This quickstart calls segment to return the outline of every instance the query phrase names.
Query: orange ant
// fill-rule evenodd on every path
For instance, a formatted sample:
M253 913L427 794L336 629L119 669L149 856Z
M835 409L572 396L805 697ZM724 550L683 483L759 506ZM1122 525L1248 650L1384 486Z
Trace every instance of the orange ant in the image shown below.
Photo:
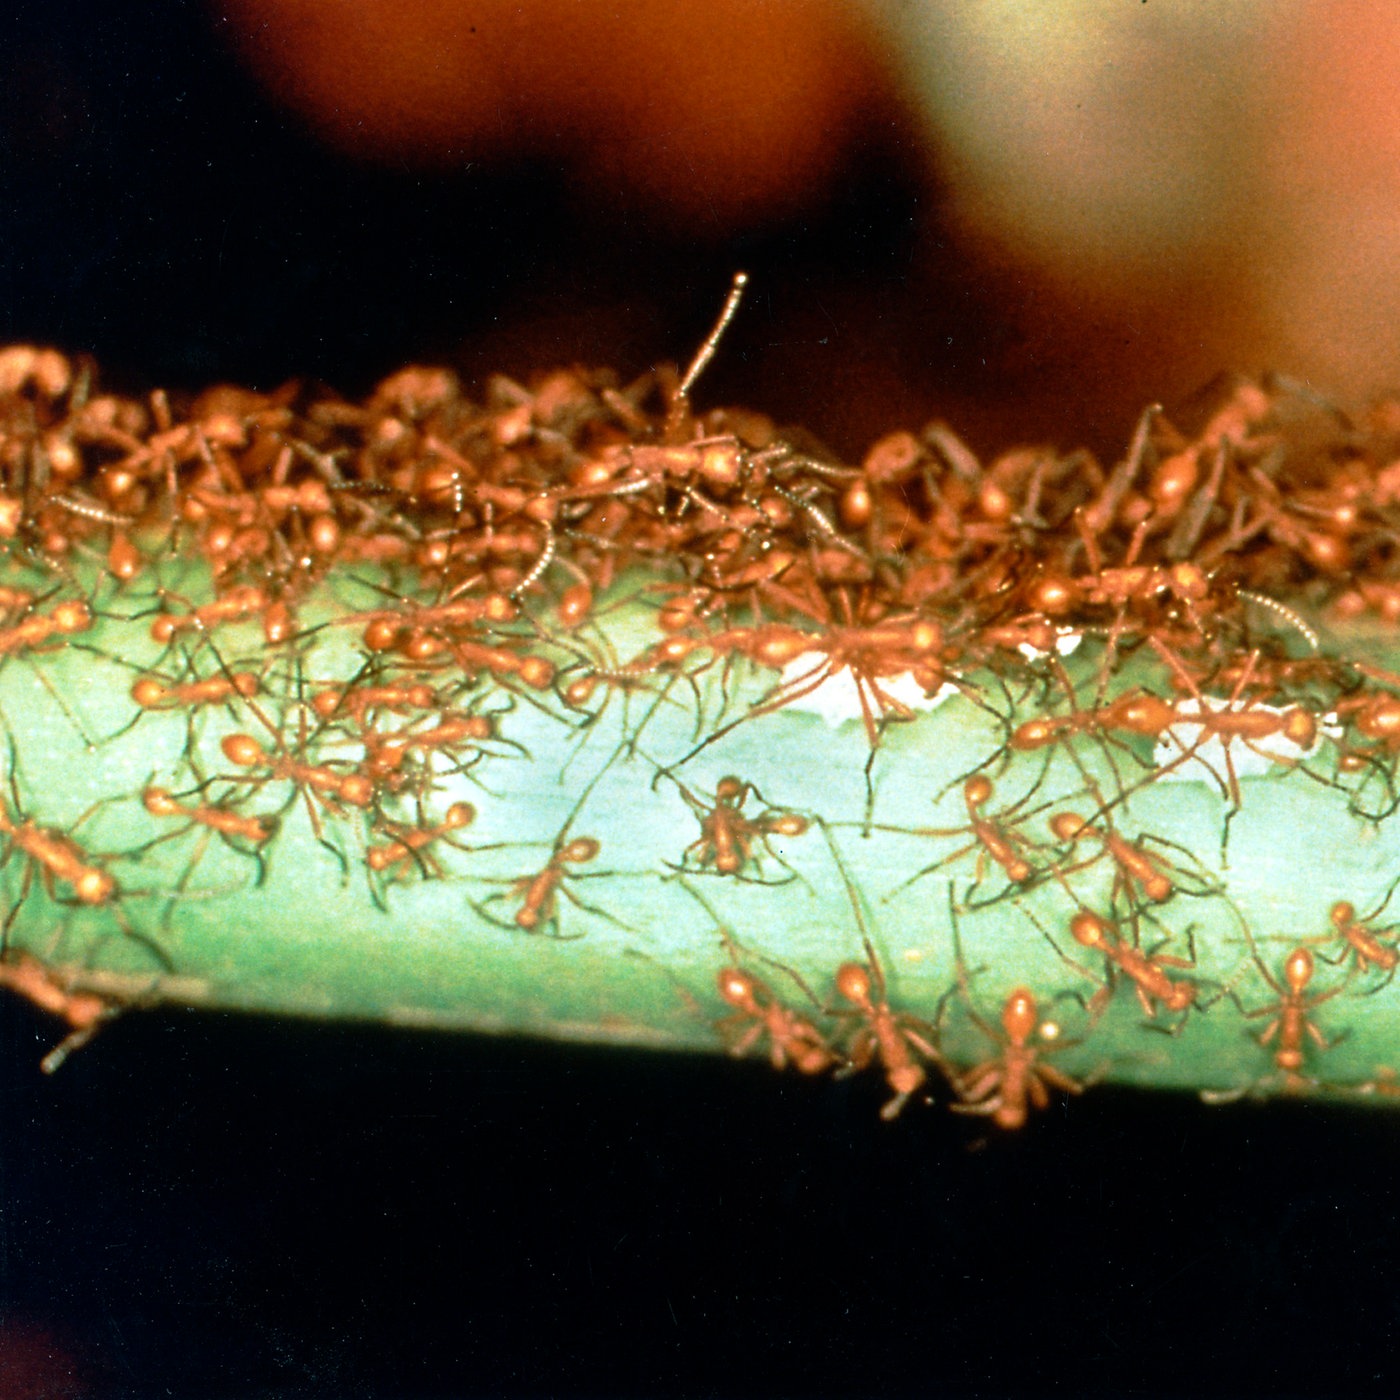
M1284 964L1284 986L1280 986L1261 959L1256 959L1267 982L1280 996L1276 1003L1244 1014L1251 1019L1271 1014L1273 1018L1257 1039L1262 1047L1276 1041L1273 1058L1276 1068L1288 1077L1297 1076L1304 1064L1305 1037L1310 1037L1319 1049L1327 1050L1331 1045L1310 1016L1314 1008L1342 992L1345 982L1325 992L1309 994L1307 990L1315 971L1313 956L1308 949L1299 946L1289 954Z
M579 729L587 729L597 724L615 694L622 696L625 726L633 692L647 692L652 699L647 714L633 737L633 745L660 705L680 706L670 693L677 682L683 680L694 694L698 733L703 702L694 674L684 664L689 656L700 648L700 644L689 637L668 636L625 663L615 656L590 655L571 642L555 639L579 658L579 672L560 689L560 698L570 710L582 712ZM600 706L590 711L586 708L601 683L609 688ZM561 676L561 680L575 669L570 665ZM658 678L655 687L649 685L653 677Z
M1335 902L1328 914L1337 936L1347 948L1341 960L1351 955L1354 973L1363 974L1373 966L1385 972L1387 982L1400 964L1400 952L1392 942L1384 941L1368 926L1390 900L1388 894L1386 900L1365 916L1358 919L1354 905L1346 900Z
M403 650L412 638L428 636L446 645L461 632L470 632L483 624L501 624L513 621L519 615L516 605L504 595L492 593L481 597L448 597L440 603L427 605L413 603L404 611L378 610L353 614L343 619L345 623L365 622L364 645L372 652Z
M70 1027L70 1033L41 1060L40 1067L45 1074L52 1074L59 1069L71 1053L85 1046L107 1022L119 1014L120 1008L115 1002L92 992L75 992L63 986L54 973L39 960L28 953L22 951L0 959L0 985L26 998L34 1005L63 1019Z
M894 1011L889 1002L883 967L871 940L859 897L830 831L823 824L823 831L844 885L860 932L866 962L844 962L835 973L836 992L855 1009L833 1013L851 1028L844 1045L850 1072L857 1072L877 1061L894 1096L881 1108L881 1118L891 1122L928 1080L921 1058L942 1068L946 1065L937 1045L935 1028L920 1018Z
M1148 900L1159 903L1165 901L1175 892L1176 886L1162 868L1163 862L1146 852L1141 845L1130 842L1109 825L1096 826L1072 812L1060 812L1051 819L1050 828L1057 839L1073 845L1086 836L1094 836L1103 843L1104 850L1116 867L1114 895L1125 886L1137 886Z
M1259 652L1253 652L1223 706L1216 706L1202 694L1189 674L1175 657L1158 645L1159 652L1194 699L1194 710L1185 710L1180 702L1173 709L1172 726L1165 729L1158 743L1169 737L1181 751L1178 757L1158 768L1158 777L1197 757L1208 736L1219 742L1226 771L1226 782L1216 778L1234 813L1243 805L1230 744L1237 739L1258 756L1293 768L1298 759L1261 746L1268 739L1283 739L1304 753L1312 749L1318 737L1318 715L1299 705L1283 710L1246 705L1238 709L1234 708L1255 672ZM1201 735L1188 745L1171 732L1174 726L1198 726Z
M488 899L520 898L521 902L513 917L513 926L529 934L542 933L556 939L583 938L583 933L566 935L560 933L558 899L561 894L578 908L614 923L618 922L603 910L582 902L565 884L566 879L589 877L569 870L570 865L590 864L601 851L601 843L593 837L579 837L565 842L561 836L548 862L541 870L507 881L508 892ZM483 916L500 927L507 927L480 906L475 906Z
M1029 880L1034 872L1033 868L1020 852L1020 847L998 821L979 815L993 794L992 783L982 773L965 780L963 794L969 817L969 827L980 847L1002 868L1013 883L1021 884Z
M1343 981L1325 991L1312 993L1307 990L1315 972L1315 961L1310 950L1303 946L1295 947L1284 960L1283 985L1279 983L1260 955L1248 926L1236 910L1244 928L1256 966L1277 997L1275 1002L1251 1011L1242 1010L1246 1019L1272 1018L1256 1039L1261 1047L1273 1046L1272 1060L1285 1091L1294 1092L1315 1081L1303 1074L1307 1044L1310 1039L1319 1050L1326 1051L1337 1042L1327 1040L1311 1016L1315 1009L1343 992L1354 974L1354 968ZM1203 1091L1202 1098L1213 1103L1229 1102L1242 1097L1262 1081L1257 1081L1254 1085L1226 1091Z
M34 613L15 624L0 631L0 656L8 656L40 645L57 636L68 636L88 630L92 626L93 615L88 605L80 600L68 600L58 604L48 613Z
M507 647L492 647L483 643L457 640L446 642L431 633L414 632L398 649L412 663L430 662L447 652L466 674L475 675L482 671L488 671L499 680L518 677L521 683L533 690L544 690L552 685L555 674L554 662L543 656L520 653Z
M91 863L90 857L66 833L40 826L27 819L17 821L0 801L0 834L9 839L10 851L18 851L28 859L20 894L12 905L4 926L5 935L30 889L34 872L38 871L51 897L55 897L55 882L62 882L70 886L76 899L81 903L91 906L106 904L117 894L117 882L110 874ZM11 757L11 783L13 788L14 773L12 748Z
M909 1099L923 1087L928 1078L919 1056L942 1067L943 1058L933 1041L929 1024L906 1013L895 1013L888 1002L884 974L874 948L865 940L867 963L846 962L838 968L834 983L839 994L856 1008L853 1012L837 1013L839 1017L859 1022L845 1045L851 1071L860 1071L877 1059L894 1096L881 1108L881 1118L888 1122L898 1116Z
M1031 587L1027 599L1033 611L1054 618L1086 606L1117 608L1117 615L1109 635L1108 652L1112 656L1118 639L1127 627L1129 607L1155 604L1166 595L1180 605L1197 635L1204 631L1198 608L1210 599L1210 579L1196 563L1178 562L1161 567L1136 564L1152 522L1145 518L1137 524L1120 566L1104 568L1094 529L1100 523L1091 510L1076 510L1074 519L1090 570L1083 576L1045 574Z
M1190 970L1196 966L1193 960L1161 953L1145 953L1116 934L1113 924L1085 908L1080 908L1070 920L1070 933L1078 944L1102 955L1113 969L1127 977L1133 984L1135 993L1146 1015L1155 1017L1158 1002L1166 1011L1175 1013L1189 1010L1197 998L1198 990L1193 982L1173 980L1164 969ZM1112 992L1111 984L1107 984L1089 1001L1089 1015L1098 1017Z
M1009 744L1012 749L1022 752L1038 750L1066 736L1093 731L1123 731L1136 736L1155 738L1177 720L1177 711L1171 704L1146 690L1135 689L1125 693L1107 704L1085 709L1074 708L1068 715L1041 715L1020 724L1012 734Z
M1338 718L1348 718L1363 738L1373 742L1365 746L1344 748L1338 762L1339 769L1344 772L1356 771L1369 761L1377 760L1383 755L1393 756L1400 752L1400 697L1388 690L1363 690L1340 700L1333 707ZM1391 685L1400 684L1400 678L1395 673L1353 662L1354 667L1367 677Z
M749 710L746 720L784 708L810 695L845 671L852 679L871 750L878 746L880 726L892 715L900 720L914 719L914 709L891 691L888 681L911 674L926 697L933 697L949 679L941 663L943 633L935 622L913 619L865 625L831 623L822 634L812 634L789 628L759 628L746 651L761 664L784 669L784 678L772 693ZM845 592L838 595L850 612ZM794 676L787 673L802 665Z
M193 630L206 633L223 622L238 621L263 613L270 605L272 601L262 589L251 586L238 586L214 601L184 614L162 612L155 617L150 628L152 638L159 643L169 643L178 632Z
M1075 694L1075 685L1056 652L1041 658L1069 699L1070 711L1066 714L1042 713L1016 726L1005 745L1014 752L1036 752L1078 735L1093 735L1120 787L1124 785L1114 750L1123 750L1145 769L1153 772L1151 761L1126 741L1133 739L1157 739L1176 720L1176 711L1170 703L1147 690L1135 686L1105 704L1100 694L1097 703L1081 709Z
M1374 741L1373 749L1400 750L1400 697L1384 691L1369 691L1339 701L1334 708L1338 716L1353 716L1352 722L1363 737Z
M475 819L476 811L468 802L460 801L450 804L438 826L427 826L383 821L376 827L391 838L386 844L371 846L366 850L366 865L375 873L389 873L391 878L396 877L411 860L441 875L441 871L428 848L433 843L447 837L449 833L463 829Z
M982 815L995 791L987 775L978 773L966 779L963 785L963 798L969 817L967 826L952 828L913 828L910 834L922 837L942 838L970 834L973 839L938 861L916 872L887 895L886 902L917 881L972 852L977 851L976 884L984 878L988 858L1001 868L1012 885L1025 886L1041 873L1028 857L1033 853L1029 842L1011 829L1007 817L1028 800L1034 788L996 817ZM873 824L870 829L904 831Z
M866 771L868 801L873 801L871 771L883 726L892 718L902 721L914 720L916 709L933 707L949 684L970 695L971 688L948 672L943 662L944 637L940 624L920 617L884 618L868 623L859 623L848 592L843 588L836 594L844 623L836 623L831 603L819 596L821 632L809 632L782 624L768 624L755 628L736 628L706 637L702 645L718 653L743 655L756 664L784 672L776 686L744 712L715 730L680 760L687 762L743 724L798 703L846 674L852 686L871 752ZM844 697L835 698L830 706L813 704L844 717ZM908 693L911 684L920 694ZM687 640L673 637L672 644Z
M796 838L808 830L808 820L798 814L769 808L751 819L741 811L750 793L763 799L755 786L730 774L720 779L716 786L713 806L709 808L673 777L682 796L700 821L702 835L686 849L685 858L693 857L701 869L712 867L720 875L740 875L754 858L753 845L757 839L773 854L769 842L771 837Z
M236 837L257 846L265 843L275 833L276 820L267 816L247 816L223 807L211 805L188 806L181 803L166 788L149 785L143 792L143 805L150 814L158 818L183 818L192 826L198 825L209 831L225 837Z
M1001 1050L999 1054L962 1071L950 1071L950 1081L961 1102L951 1105L954 1112L989 1116L1000 1127L1012 1131L1025 1125L1031 1107L1042 1111L1049 1106L1051 1089L1074 1095L1083 1093L1084 1085L1045 1061L1045 1056L1059 1049L1069 1048L1071 1041L1055 1045L1061 1029L1056 1021L1042 1021L1033 992L1022 986L1011 989L1004 1001L1000 1018L1000 1031L989 1025L975 1008L968 985L968 976L961 948L954 889L951 881L948 888L949 909L958 977L967 1014L975 1026ZM940 1004L936 1024L941 1026L950 991Z
M313 793L330 807L340 801L359 808L368 808L375 798L375 783L363 773L340 773L324 765L311 765L295 758L285 751L271 752L250 735L236 732L221 739L221 748L226 758L239 767L265 769L267 778L289 780L309 793Z
M435 709L440 701L437 692L425 682L396 682L376 686L356 685L326 689L318 692L311 698L311 709L323 720L329 720L342 712L348 713L357 724L363 724L367 712L372 709L384 709L396 713Z
M258 693L260 684L258 676L245 672L215 675L197 681L167 685L154 675L144 675L133 684L130 695L137 705L147 710L193 707L230 700L235 697L250 698Z
M1034 995L1024 987L1016 987L1007 996L1000 1016L1001 1034L997 1033L969 1008L973 1021L989 1038L1001 1044L1001 1053L953 1076L952 1083L962 1102L951 1105L954 1112L990 1116L999 1127L1012 1131L1025 1125L1030 1107L1043 1111L1049 1105L1051 1088L1070 1094L1082 1094L1084 1085L1044 1061L1046 1047L1030 1043L1033 1035L1052 1041L1059 1031L1055 1022L1041 1022Z
M736 1013L716 1023L716 1029L735 1058L743 1057L766 1036L768 1040L770 1061L775 1069L782 1070L790 1063L801 1073L811 1075L820 1074L837 1063L839 1059L815 1026L783 1004L761 980L736 965L728 965L717 974L718 992L725 1002L735 1008Z
M377 780L392 779L398 774L407 758L414 753L444 752L455 758L455 751L462 746L477 747L496 736L491 716L483 714L449 714L439 712L439 723L426 730L398 730L386 735L370 729L364 736L365 756L360 770Z
M313 797L333 814L340 814L341 803L363 810L373 805L378 794L375 781L363 772L341 772L324 765L310 764L288 752L279 736L276 751L269 750L247 733L240 732L224 736L220 744L224 756L236 766L250 771L248 777L233 777L231 782L260 784L269 781L290 781L294 790L276 816L295 800L297 792L302 794L315 839L336 858L346 878L349 874L349 866L343 853L326 839Z
M155 847L180 839L196 829L199 833L186 866L175 886L174 894L178 896L184 892L206 852L212 837L217 836L235 853L254 862L257 868L256 884L261 887L267 874L263 847L278 831L279 821L277 815L248 815L221 804L189 803L163 786L148 784L142 792L142 803L146 811L159 821L177 820L184 824L123 853L124 858L140 858ZM189 762L199 782L193 792L202 792L208 785L191 754ZM174 902L173 898L166 908L164 918L167 922Z

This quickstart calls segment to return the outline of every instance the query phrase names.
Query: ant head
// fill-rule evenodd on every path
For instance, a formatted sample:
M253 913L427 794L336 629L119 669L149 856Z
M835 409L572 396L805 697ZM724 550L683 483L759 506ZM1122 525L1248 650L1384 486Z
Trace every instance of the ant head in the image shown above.
M116 883L112 876L103 871L85 867L74 882L74 889L79 900L86 904L101 904L106 902L116 890Z
M1106 921L1087 909L1082 909L1072 917L1070 924L1070 932L1077 942L1087 948L1101 949L1105 943L1109 927Z
M580 837L570 842L559 851L558 856L560 860L572 863L586 863L593 860L599 854L600 844L596 839L589 837Z
M717 802L733 805L737 805L742 799L746 793L747 785L743 780L733 775L728 775L720 779L716 786L715 795Z
M1024 1044L1035 1030L1038 1018L1038 1010L1032 993L1023 986L1012 990L1004 1004L1001 1019L1004 1030L1013 1044Z
M1296 948L1289 956L1284 967L1285 979L1291 993L1295 995L1301 993L1313 976L1315 965L1312 954L1307 948Z
M741 1010L752 1012L757 1009L756 994L758 984L755 978L740 968L730 966L720 970L717 977L717 986L720 995L727 1003Z
M1194 983L1186 982L1173 983L1173 990L1163 999L1163 1004L1169 1012L1187 1011L1194 1003L1197 993L1197 988Z
M839 994L858 1007L864 1009L872 1006L872 979L870 969L862 964L852 962L841 965L836 974L835 984Z
M984 805L990 798L992 794L992 785L989 779L983 774L978 774L966 780L964 787L964 799L970 811L978 809Z

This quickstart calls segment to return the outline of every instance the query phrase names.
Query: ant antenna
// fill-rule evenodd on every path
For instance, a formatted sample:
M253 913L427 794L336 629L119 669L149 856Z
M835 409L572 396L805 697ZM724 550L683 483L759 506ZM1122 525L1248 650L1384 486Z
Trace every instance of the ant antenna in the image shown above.
M1267 595L1245 589L1237 589L1237 595L1248 602L1272 612L1301 635L1307 643L1311 652L1315 654L1319 652L1321 642L1318 633L1296 612L1281 602Z
M734 275L731 286L717 321L695 355L687 369L676 392L674 408L685 401L692 387L713 357L724 333L738 311L748 279L748 273L738 270Z

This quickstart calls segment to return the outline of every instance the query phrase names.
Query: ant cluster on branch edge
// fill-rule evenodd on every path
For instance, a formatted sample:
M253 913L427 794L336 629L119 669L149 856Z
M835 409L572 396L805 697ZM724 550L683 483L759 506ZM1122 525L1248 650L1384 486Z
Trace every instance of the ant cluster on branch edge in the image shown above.
M179 751L75 817L36 785L23 730L0 714L9 748L0 842L6 901L0 981L64 1017L84 1040L119 1006L44 949L101 927L144 951L154 982L173 974L183 908L274 888L299 837L325 853L327 890L358 890L384 916L435 886L451 888L464 929L545 944L646 938L639 910L679 889L723 893L727 953L692 997L719 1044L806 1072L879 1071L892 1117L941 1080L957 1107L1006 1127L1100 1072L1092 1048L1129 1006L1154 1056L1205 1027L1234 1046L1215 1097L1267 1091L1387 1095L1391 1070L1331 1071L1351 1022L1382 1013L1398 961L1384 883L1337 888L1300 928L1251 903L1232 863L1262 802L1327 802L1343 826L1383 843L1400 802L1400 674L1331 640L1361 626L1383 637L1400 617L1400 406L1381 403L1358 422L1288 380L1238 381L1190 432L1150 407L1119 463L1035 447L981 462L944 423L885 436L853 465L748 409L697 410L691 395L740 305L742 274L692 363L624 380L578 368L520 383L497 376L475 399L448 369L402 369L357 403L294 382L267 394L221 385L184 400L103 393L93 365L35 345L0 349L0 668L38 680L95 765L169 724L181 728ZM902 920L921 909L943 984L906 1006L860 909L864 899ZM838 886L822 999L781 949L756 953L778 900L797 908ZM860 800L834 799L836 764L808 780L764 755L812 718L860 736ZM959 768L914 791L899 758L954 709L968 720ZM95 734L55 672L74 659L119 677L120 721ZM960 945L959 919L1018 943L1027 969L988 994ZM1215 850L1163 823L1153 805L1173 785L1206 789L1218 813ZM524 802L521 775L554 766L563 805ZM1060 1038L1060 998L1084 1033ZM1050 1060L1081 1048L1078 1076Z

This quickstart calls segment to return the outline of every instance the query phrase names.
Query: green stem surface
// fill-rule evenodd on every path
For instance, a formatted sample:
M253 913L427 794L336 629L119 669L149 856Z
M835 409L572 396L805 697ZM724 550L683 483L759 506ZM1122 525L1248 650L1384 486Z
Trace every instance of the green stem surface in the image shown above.
M5 956L40 958L60 986L129 1007L180 1004L720 1052L743 1037L745 1020L716 990L720 969L739 965L838 1048L853 1045L862 1017L834 988L838 966L874 962L891 1005L961 1071L1002 1053L1001 1006L1015 987L1031 991L1043 1024L1033 1043L1062 1072L1086 1080L1234 1093L1306 1090L1388 1097L1388 1066L1400 1064L1400 992L1383 968L1359 967L1330 915L1342 900L1384 941L1400 862L1393 776L1382 758L1349 771L1326 732L1310 753L1270 760L1236 739L1224 750L1192 749L1201 732L1176 728L1165 742L1074 724L1098 689L1105 642L1089 638L1062 662L1072 693L1043 665L1015 681L972 672L934 704L887 679L863 684L867 724L855 679L814 653L782 674L741 658L697 650L680 668L623 670L654 644L662 590L635 575L620 580L572 631L545 610L512 625L558 667L553 686L526 686L517 675L391 667L364 646L362 614L381 606L391 581L362 567L340 570L303 599L293 641L268 647L258 618L154 640L152 614L194 608L214 596L204 565L167 563L123 587L93 579L94 628L48 649L17 649L0 663L0 720L10 741L8 822L61 834L117 883L112 898L84 905L70 881L13 837L0 875L9 912ZM492 738L410 750L400 791L384 780L367 808L340 799L310 771L342 779L366 759L364 737L345 711L326 717L309 703L318 691L417 680L437 688L437 714L373 712L377 731L423 735L444 716L489 716ZM1117 940L1190 965L1163 968L1196 991L1189 1010L1146 1015L1129 979L1071 936L1070 919L1083 908L1111 921ZM259 676L256 696L144 711L130 696L141 675L175 686L245 672ZM1049 823L1069 811L1135 844L1171 882L1168 898L1148 899L1095 835L1061 840ZM1303 999L1302 1070L1288 1074L1275 1063L1287 957L1302 946L1317 960ZM266 842L218 834L198 819L151 816L142 795L155 784L186 805L276 821ZM436 829L454 802L470 803L476 816L377 873L367 853L409 833ZM1018 723L1044 713L1067 718L1058 742L1023 752L1009 743ZM1161 661L1137 657L1113 668L1112 693L1162 680ZM282 767L235 765L220 745L229 734L250 734ZM974 819L991 825L1032 873L1014 881ZM529 927L518 920L538 875L562 872ZM595 673L596 685L583 705L563 702L565 683ZM971 813L965 784L982 774L992 794Z

